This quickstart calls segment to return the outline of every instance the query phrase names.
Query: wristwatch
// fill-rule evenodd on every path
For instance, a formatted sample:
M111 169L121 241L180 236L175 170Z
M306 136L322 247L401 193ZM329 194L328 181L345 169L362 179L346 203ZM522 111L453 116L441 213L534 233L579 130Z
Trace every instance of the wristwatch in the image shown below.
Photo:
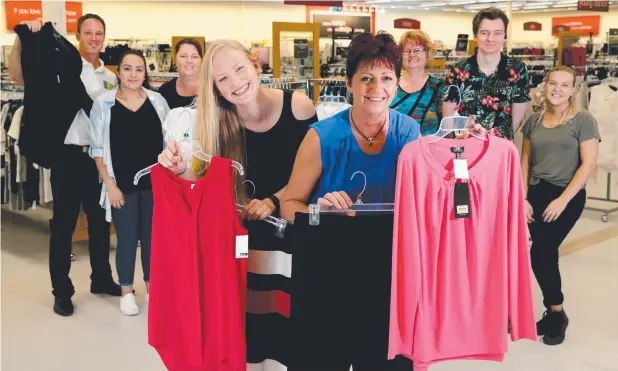
M275 206L275 210L273 214L278 215L280 210L280 202L279 198L275 195L272 195L268 197L273 203Z

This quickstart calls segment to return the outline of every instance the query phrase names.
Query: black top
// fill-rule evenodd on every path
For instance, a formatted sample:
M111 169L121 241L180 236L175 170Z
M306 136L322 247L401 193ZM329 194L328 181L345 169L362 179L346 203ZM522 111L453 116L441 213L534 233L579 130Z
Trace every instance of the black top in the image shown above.
M170 109L181 107L189 106L194 100L195 96L182 96L178 94L176 87L176 83L179 78L174 78L161 85L157 91L164 97L167 102Z
M317 115L307 120L299 120L294 117L291 104L293 91L284 90L282 111L278 121L270 130L260 133L245 129L246 137L246 158L245 165L246 171L245 178L252 181L256 186L254 198L263 199L277 192L287 185L291 174L298 149L308 130L309 125L318 121ZM247 197L251 196L253 192L252 184L247 183Z
M116 183L123 193L130 193L140 190L151 189L150 175L142 176L137 186L133 185L134 176L139 171L157 162L158 155L161 151L163 141L162 124L155 109L150 100L146 99L144 103L137 111L133 112L117 100L115 104L111 109L110 136L110 147L112 158L112 163Z
M64 144L65 137L77 113L82 108L89 116L93 101L88 95L80 76L82 71L82 60L78 50L66 39L56 31L51 23L47 21L39 32L34 33L25 25L16 25L15 30L22 44L21 62L25 86L24 91L24 111L19 141L21 153L34 162L45 168L49 168Z

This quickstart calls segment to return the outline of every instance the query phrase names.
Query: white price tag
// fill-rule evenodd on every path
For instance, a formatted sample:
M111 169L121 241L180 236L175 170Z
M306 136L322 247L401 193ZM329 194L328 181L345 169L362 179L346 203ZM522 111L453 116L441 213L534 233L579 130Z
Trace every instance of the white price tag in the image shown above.
M239 236L236 236L236 251L235 255L237 259L244 259L248 258L248 235L243 235Z
M455 178L458 179L469 179L469 177L467 159L454 159L454 170Z

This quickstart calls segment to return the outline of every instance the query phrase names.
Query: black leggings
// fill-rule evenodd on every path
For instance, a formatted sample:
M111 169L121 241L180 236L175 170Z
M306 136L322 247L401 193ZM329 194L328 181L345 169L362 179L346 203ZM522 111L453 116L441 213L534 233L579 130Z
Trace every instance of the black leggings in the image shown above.
M559 247L582 214L586 200L586 193L585 189L580 190L568 204L558 219L551 223L544 223L543 214L548 205L562 194L565 189L542 180L539 184L530 186L528 192L528 200L533 209L534 222L529 225L532 240L531 255L532 268L543 294L545 307L549 308L553 305L562 305L564 298L561 288L561 278L559 268Z

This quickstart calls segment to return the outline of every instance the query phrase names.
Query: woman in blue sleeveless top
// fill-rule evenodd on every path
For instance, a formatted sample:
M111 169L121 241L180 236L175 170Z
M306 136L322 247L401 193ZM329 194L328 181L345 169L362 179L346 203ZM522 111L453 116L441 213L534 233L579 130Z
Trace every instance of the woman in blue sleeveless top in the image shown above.
M365 181L361 174L351 179L353 174L361 170L366 176L366 188L362 195L362 203L393 203L395 196L396 168L399 154L406 144L419 138L420 132L419 124L413 118L388 108L396 93L401 70L402 57L400 49L391 35L382 32L375 36L365 33L354 38L349 47L346 71L346 82L354 98L352 107L311 126L299 150L291 177L283 198L282 215L288 220L293 221L295 212L308 212L307 203L317 203L324 206L342 209L350 207L362 191Z

